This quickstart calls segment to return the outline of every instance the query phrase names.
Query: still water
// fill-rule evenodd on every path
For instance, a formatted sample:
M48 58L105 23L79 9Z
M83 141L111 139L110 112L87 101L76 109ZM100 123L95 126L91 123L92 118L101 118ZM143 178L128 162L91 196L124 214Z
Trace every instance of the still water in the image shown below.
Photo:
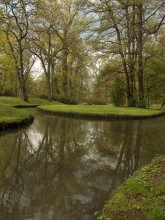
M63 118L41 114L37 114L34 123L30 126L26 128L6 133L0 133L0 220L91 220L95 219L93 213L101 208L108 196L115 189L139 167L151 161L151 159L157 155L165 154L165 140L164 136L165 126L165 117L150 120L130 121L94 121L71 119Z

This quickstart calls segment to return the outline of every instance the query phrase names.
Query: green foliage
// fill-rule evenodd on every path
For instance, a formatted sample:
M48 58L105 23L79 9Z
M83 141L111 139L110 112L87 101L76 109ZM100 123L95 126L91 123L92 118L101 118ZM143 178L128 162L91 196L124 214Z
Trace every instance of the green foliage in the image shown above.
M119 58L117 58L113 59L113 62L109 62L109 58L108 60L108 62L106 58L105 59L103 65L100 66L98 70L99 72L96 79L94 83L94 88L93 95L94 99L103 101L105 103L110 103L111 101L111 89L110 89L113 83L116 76L117 75L121 72L121 69L120 62Z
M116 77L114 81L111 86L111 95L112 101L114 105L119 107L120 106L124 106L125 100L125 88L123 79L120 77Z
M40 94L38 97L41 99L47 99L47 95L43 94Z
M96 99L92 98L88 98L90 99L82 99L81 102L78 103L82 104L95 105L106 105L106 102L104 100L95 98Z
M160 35L158 39L157 40L157 44L154 43L156 42L149 42L146 49L149 55L151 56L149 60L147 60L147 64L145 68L145 90L148 106L148 107L153 103L163 103L163 102L165 99L165 74L165 50L164 37Z
M73 99L73 98L61 96L54 96L51 98L55 101L66 104L70 105L74 105L77 104L76 100Z
M90 99L88 103L90 104L97 105L106 105L106 102L104 100L98 99Z
M21 90L24 94L22 87L26 87L28 95L47 98L46 94L52 93L53 99L66 104L75 104L79 99L88 97L92 94L92 100L88 104L103 104L113 102L115 106L124 106L126 99L130 106L136 106L136 101L141 99L148 102L148 106L153 103L162 103L165 99L165 73L165 58L164 32L159 31L155 34L142 36L142 43L140 48L138 34L143 35L142 27L138 29L134 23L141 24L138 20L139 15L138 10L138 5L132 6L131 0L129 4L124 1L113 1L109 4L97 1L92 3L93 7L100 8L94 12L99 14L93 17L101 19L103 18L104 22L98 22L97 33L90 37L91 41L84 38L88 35L89 24L93 24L94 19L90 16L84 16L80 12L84 7L85 1L75 0L77 1L39 1L37 5L32 1L33 7L29 7L26 3L24 10L19 1L15 4L11 1L3 1L1 9L0 46L0 95L14 96L19 95ZM16 19L25 29L26 11L28 12L28 18L36 21L34 26L31 21L27 27L28 36L24 36L24 40L18 41L20 36L18 25ZM43 67L41 76L35 79L32 73L33 59L36 55L41 62ZM148 14L156 15L148 10L155 10L157 7L160 11L159 3L153 4L154 1L142 1L146 9L143 18ZM155 24L159 21L159 17L152 20L152 16L143 22L146 29L154 29ZM19 46L18 42L22 42L24 72L18 78L20 67L20 61ZM17 19L9 15L6 10L8 7L15 8ZM143 56L143 65L138 68L139 63L137 59ZM144 80L138 73L139 69L144 69ZM91 48L101 50L93 54ZM143 80L144 82L144 88L139 91L139 82L143 88ZM122 11L124 19L119 19ZM143 51L139 55L140 49L144 45ZM19 80L23 74L25 80ZM62 52L66 46L66 54ZM117 33L115 27L119 27ZM126 85L130 88L126 91ZM67 97L62 97L64 93ZM17 9L16 5L21 7ZM65 89L63 85L67 85ZM145 93L142 95L144 89Z
M16 93L17 89L17 80L16 69L14 61L10 55L10 52L7 44L7 40L3 32L0 29L0 95L12 95Z

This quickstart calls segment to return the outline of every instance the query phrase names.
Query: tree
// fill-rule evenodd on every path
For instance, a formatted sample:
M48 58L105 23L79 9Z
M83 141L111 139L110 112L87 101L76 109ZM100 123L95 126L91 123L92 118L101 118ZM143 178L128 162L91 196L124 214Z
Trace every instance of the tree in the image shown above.
M59 22L58 9L59 11L58 5L56 2L48 1L50 2L40 1L38 5L38 10L36 15L34 18L35 24L33 28L33 33L31 39L31 44L29 47L29 49L41 62L45 76L46 76L47 90L48 101L52 102L51 101L52 97L51 86L52 77L54 73L54 70L57 57L58 53L62 50L59 41L58 36L54 31L54 27L57 22Z
M38 5L38 14L34 17L35 21L35 25L33 27L33 32L31 40L32 43L30 47L30 51L38 57L41 62L47 81L48 100L51 101L51 97L54 95L61 95L67 97L72 96L73 93L71 91L73 87L74 82L73 78L76 79L78 74L83 70L85 73L84 63L85 59L85 44L81 38L80 33L85 30L86 25L86 21L80 16L80 12L85 2L76 0L77 1L60 1L56 2L52 1L40 1ZM58 85L58 77L59 73L62 73L62 79L60 79L60 85ZM56 94L52 94L55 90ZM80 55L81 52L84 55Z
M146 57L146 64L144 70L144 76L145 76L144 80L145 90L147 102L147 107L149 108L152 103L162 103L162 107L165 99L165 73L164 75L165 69L165 49L164 36L164 32L159 32L161 33L157 35L149 40L145 49Z
M60 1L62 0L58 1L59 7L59 12L60 16L59 23L54 25L53 29L56 34L59 38L61 42L62 46L62 50L61 59L63 77L62 81L63 95L68 97L69 93L69 79L68 81L69 69L68 65L69 59L69 55L72 54L72 55L75 53L71 53L76 50L78 42L79 43L81 43L81 34L86 31L85 30L87 23L86 19L84 19L82 11L85 5L86 1L86 0L74 0L66 1L68 0Z
M105 53L112 57L116 56L120 56L122 65L123 72L125 77L126 84L126 88L127 100L128 106L136 106L135 91L135 66L136 58L135 54L136 54L135 42L136 38L135 39L136 34L134 33L135 29L135 10L134 6L130 2L116 1L110 1L102 0L101 3L99 1L95 1L98 3L91 3L94 12L98 14L100 19L99 25L96 29L97 33L96 37L99 39L98 45L99 45L98 49L103 53Z
M125 1L121 0L112 1L102 0L100 1L89 1L90 8L91 8L90 12L95 15L97 14L97 19L95 23L94 31L95 31L94 37L98 39L94 45L102 53L106 53L111 57L116 56L120 56L123 68L123 72L125 76L126 86L127 100L128 106L136 106L145 107L144 76L144 60L145 56L144 49L146 42L147 37L152 33L155 33L162 27L165 16L162 12L165 2L162 1L155 4L152 0L148 1L138 0L139 1L129 0ZM151 30L151 20L154 20L154 27L153 24ZM135 95L138 94L138 97Z
M111 97L113 102L115 106L124 106L125 102L125 88L124 83L122 78L118 76L118 78L117 76L112 84L111 89Z
M26 75L25 64L26 60L25 58L27 50L26 46L27 44L30 25L30 21L32 13L34 13L34 2L31 0L17 0L13 1L1 0L1 11L2 9L1 17L2 25L1 27L6 36L7 41L10 48L10 55L14 61L19 82L22 96L24 101L28 102L28 98L26 80Z

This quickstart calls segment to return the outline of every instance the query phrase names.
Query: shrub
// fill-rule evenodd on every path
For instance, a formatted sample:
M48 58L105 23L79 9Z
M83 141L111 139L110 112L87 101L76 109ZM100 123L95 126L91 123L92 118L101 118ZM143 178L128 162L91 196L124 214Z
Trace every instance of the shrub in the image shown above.
M106 102L102 100L96 99L92 100L91 99L91 103L95 105L106 105Z
M96 105L106 105L106 102L102 100L98 99L94 99L90 98L91 99L83 99L78 103L83 104L87 104L85 105L89 104L87 105L93 105L91 104Z
M43 94L42 94L38 96L40 97L38 98L43 99L48 99L47 95Z
M74 99L70 97L58 96L52 96L53 101L55 101L70 105L76 105L77 103L78 102Z
M116 78L113 83L111 89L111 95L112 101L115 106L123 106L125 102L125 88L123 80L121 77L116 77Z

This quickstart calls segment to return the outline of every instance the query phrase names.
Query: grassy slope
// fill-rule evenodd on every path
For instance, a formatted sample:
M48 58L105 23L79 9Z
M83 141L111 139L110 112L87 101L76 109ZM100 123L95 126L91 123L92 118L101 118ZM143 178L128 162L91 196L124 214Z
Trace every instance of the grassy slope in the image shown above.
M29 120L30 117L32 117L32 115L29 111L22 109L17 109L13 107L16 106L16 107L23 106L30 106L28 107L35 105L47 105L48 103L48 101L41 99L34 98L30 99L30 103L27 103L21 100L21 98L17 97L8 97L0 96L0 130L3 128L7 128L9 124L16 123L15 127L17 124L21 124L24 120Z
M29 103L22 101L23 100L19 97L10 97L0 96L0 104L6 104L12 106L23 106L27 107L25 106L38 105L47 105L50 103L47 100L43 99L35 98L31 98L29 99ZM52 104L57 104L56 102L52 102Z
M98 218L100 220L157 220L161 220L165 219L165 157L161 157L154 160L148 165L144 167L139 171L137 172L121 186L113 196L111 200L106 203L101 214Z
M27 118L31 115L29 111L21 109L17 109L13 107L3 104L0 104L0 123L6 123L15 122L19 122Z
M13 128L15 122L15 126L19 126L19 124L26 123L30 120L32 120L32 114L28 111L23 109L13 108L16 107L28 107L42 105L47 105L50 103L46 100L37 98L30 98L29 101L30 101L29 103L22 101L22 99L18 97L10 97L0 96L0 130L7 128L8 128L8 125L13 124ZM57 104L57 102L53 102L50 104Z
M44 110L45 110L56 113L60 112L68 114L71 113L77 115L75 114L83 115L87 115L106 116L133 116L150 116L159 114L163 111L157 110L146 109L138 108L118 107L114 107L109 105L103 105L105 106L99 105L50 105L48 106L40 106L39 109Z

